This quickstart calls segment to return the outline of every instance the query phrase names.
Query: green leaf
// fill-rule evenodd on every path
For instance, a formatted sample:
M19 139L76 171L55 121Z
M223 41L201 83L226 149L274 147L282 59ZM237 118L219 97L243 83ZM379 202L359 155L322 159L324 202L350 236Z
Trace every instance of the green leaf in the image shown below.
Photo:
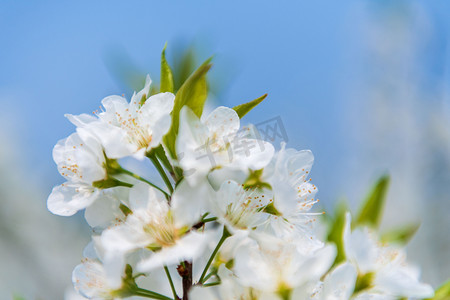
M366 199L362 208L353 226L366 225L377 228L380 223L383 211L386 196L390 180L389 176L385 175L379 179Z
M336 206L333 220L330 224L330 226L327 238L328 241L335 243L337 250L337 255L333 266L338 264L346 259L345 253L344 240L344 232L346 220L346 213L348 209L346 202L340 201Z
M264 94L264 95L256 99L246 103L238 105L232 108L237 112L237 113L240 119L241 118L244 116L251 110L264 100L267 96L267 94Z
M437 289L433 298L429 298L426 300L450 300L450 280L449 280L446 282Z
M175 90L178 90L181 86L193 72L195 70L196 62L196 57L195 53L196 53L195 49L193 45L186 47L179 46L172 49L176 52L174 56L174 63L173 67L174 73L174 80Z
M160 92L169 92L173 93L174 91L174 84L172 71L168 63L167 62L165 55L165 51L167 46L167 42L163 49L161 56L161 75Z
M420 226L420 224L416 223L418 224L411 224L407 226L386 232L381 237L381 241L387 243L398 243L404 245L408 243L411 238L415 235Z
M179 121L179 116L181 108L186 105L192 110L197 117L201 117L208 92L207 86L206 75L212 65L210 64L211 58L207 60L185 81L176 94L174 108L172 112L172 123L169 131L164 138L164 141L169 153L172 158L176 158L175 145L175 141L178 133Z

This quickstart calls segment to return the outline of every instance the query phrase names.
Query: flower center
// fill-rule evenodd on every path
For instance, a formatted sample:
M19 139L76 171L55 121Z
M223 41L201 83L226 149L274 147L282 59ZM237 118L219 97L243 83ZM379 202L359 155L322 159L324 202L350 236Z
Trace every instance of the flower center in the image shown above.
M148 248L156 249L164 247L169 247L174 245L178 239L182 236L183 232L174 226L173 222L173 218L169 215L168 215L160 221L149 223L144 226L144 231L149 234L153 238L154 242Z
M226 208L225 217L232 225L242 229L246 229L250 226L254 225L255 216L261 212L262 208L265 204L264 200L252 190L243 190L236 194L236 201L230 202Z
M137 145L139 149L147 148L152 140L152 136L151 131L148 125L147 126L140 124L137 115L133 116L129 111L127 108L125 116L121 115L120 113L116 112L116 116L119 127L123 128L127 133L128 139L130 143ZM136 111L136 115L140 113L140 111Z

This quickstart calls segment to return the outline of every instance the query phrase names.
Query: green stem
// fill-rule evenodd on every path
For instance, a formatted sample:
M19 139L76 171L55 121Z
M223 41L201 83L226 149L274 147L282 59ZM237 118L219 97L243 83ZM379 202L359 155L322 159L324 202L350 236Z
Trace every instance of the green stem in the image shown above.
M215 276L214 272L212 272L207 275L206 276L204 279L204 282L207 282L209 278L211 278L214 274Z
M168 268L167 266L164 266L164 269L170 284L171 289L174 297L174 299L179 299L179 298L176 293L175 287L174 286L173 281Z
M149 153L154 154L155 154L169 173L171 176L175 181L176 182L178 181L178 177L175 171L175 169L171 164L168 158L162 145L160 145L155 149L154 149Z
M121 172L137 179L146 183L160 191L167 197L165 198L170 198L170 195L159 187L142 177L134 173L123 168L120 169Z
M204 279L211 264L218 251L222 245L225 240L231 235L227 229L226 230L226 226L224 226L223 232L222 236L220 240L210 257L207 263L199 280L199 283L203 285Z
M211 221L216 221L217 219L217 217L210 217L212 218L203 219L202 222L204 223L213 222Z
M133 290L133 295L138 296L155 299L164 300L173 300L173 299L155 292L140 288L137 288Z
M156 154L150 154L146 156L152 161L158 172L164 181L171 194L173 193L173 189L172 185L163 168L156 156Z
M207 284L203 284L204 287L208 287L218 285L222 282L219 281L218 282L208 283Z

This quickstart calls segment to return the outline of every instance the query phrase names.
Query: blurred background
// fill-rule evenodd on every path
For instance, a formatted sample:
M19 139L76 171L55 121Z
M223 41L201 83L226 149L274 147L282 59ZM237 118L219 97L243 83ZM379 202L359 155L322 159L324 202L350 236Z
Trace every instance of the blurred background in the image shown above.
M331 211L337 199L346 198L355 212L375 180L387 172L392 178L383 224L383 229L421 221L421 227L408 247L409 260L421 266L423 280L436 287L450 276L450 82L450 2L445 0L415 1L411 0L291 1L194 1L23 1L1 0L0 8L0 299L10 299L14 294L28 299L62 299L65 290L71 286L71 271L81 258L83 246L89 241L90 231L81 213L69 219L53 215L46 210L46 199L53 186L62 182L51 155L54 144L74 131L74 127L64 118L63 113L89 113L97 109L103 97L113 94L131 95L133 88L138 88L147 72L158 83L160 54L166 41L168 61L178 72L180 78L213 54L214 66L210 75L211 103L232 106L249 101L267 92L269 97L246 117L246 122L261 123L274 118L281 120L290 147L312 150L316 158L312 174L313 182L320 188L319 197L325 209Z

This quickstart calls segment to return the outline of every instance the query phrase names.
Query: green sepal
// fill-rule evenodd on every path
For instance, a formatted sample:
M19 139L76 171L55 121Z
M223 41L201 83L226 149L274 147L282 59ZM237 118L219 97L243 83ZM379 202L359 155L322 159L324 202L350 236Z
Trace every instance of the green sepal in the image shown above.
M153 244L148 245L146 248L152 251L158 251L162 249L162 246L156 243L151 243Z
M132 214L132 212L129 207L121 203L119 206L119 208L125 216L129 216L127 215Z
M230 271L234 266L235 262L234 259L230 259L229 261L225 263L225 267L229 269Z
M145 104L143 103L145 103L147 99L147 95L145 94L143 94L139 102L140 107L141 106Z
M165 92L169 92L174 93L174 85L173 74L171 69L167 61L165 55L165 51L167 46L167 42L163 49L161 56L161 75L160 81L161 79L160 87L160 91L161 93Z
M438 288L435 292L435 293L434 297L426 299L427 300L450 300L450 280L448 280Z
M272 201L271 203L270 203L264 207L263 212L273 215L277 216L281 216L282 215L275 207Z
M268 183L263 181L261 178L263 174L263 169L258 169L260 170L249 170L249 175L245 181L243 186L245 189L250 188L265 188L272 189L271 185Z
M368 273L360 275L358 275L356 280L353 294L355 295L356 294L362 291L371 287L373 283L374 277L375 279L375 274L371 272Z
M175 142L177 137L179 126L179 117L181 108L186 105L193 111L196 116L200 118L202 114L204 105L207 98L208 91L207 86L206 75L212 65L210 64L211 58L207 60L185 81L176 94L174 106L172 113L172 122L171 127L167 134L164 137L164 142L171 157L176 159L177 157L175 150Z
M416 223L418 224L413 224L400 228L393 230L391 230L381 235L381 241L385 243L397 243L403 245L407 244L411 238L415 235L420 226L420 224Z
M345 201L341 201L337 203L335 208L334 217L330 221L329 225L329 229L327 237L327 241L332 242L336 245L337 253L333 266L335 266L342 262L346 260L345 248L344 243L344 234L346 223L346 214L348 210L347 205Z
M238 113L239 118L241 118L244 116L255 107L264 100L267 96L267 94L264 94L264 95L249 102L242 104L238 105L232 108L236 111L237 115Z
M285 300L289 300L291 299L292 291L292 287L289 286L284 284L281 284L278 288L277 294L280 296L280 299Z
M128 263L125 268L125 274L122 278L122 286L121 288L111 292L111 296L122 298L130 297L130 296L134 295L134 291L139 288L138 287L133 276L133 270L132 268Z
M111 177L109 177L103 180L96 181L92 183L92 186L99 189L105 189L120 186L128 187L132 187L133 185L116 179Z
M108 175L116 175L122 173L122 169L120 165L116 159L111 159L107 157L105 153L102 154L104 154L105 164L104 162L104 167Z
M362 225L366 225L374 228L378 228L381 221L384 206L387 192L389 186L390 178L388 175L385 175L380 178L374 186L366 199L362 208L358 216L355 221L352 225L353 228Z

